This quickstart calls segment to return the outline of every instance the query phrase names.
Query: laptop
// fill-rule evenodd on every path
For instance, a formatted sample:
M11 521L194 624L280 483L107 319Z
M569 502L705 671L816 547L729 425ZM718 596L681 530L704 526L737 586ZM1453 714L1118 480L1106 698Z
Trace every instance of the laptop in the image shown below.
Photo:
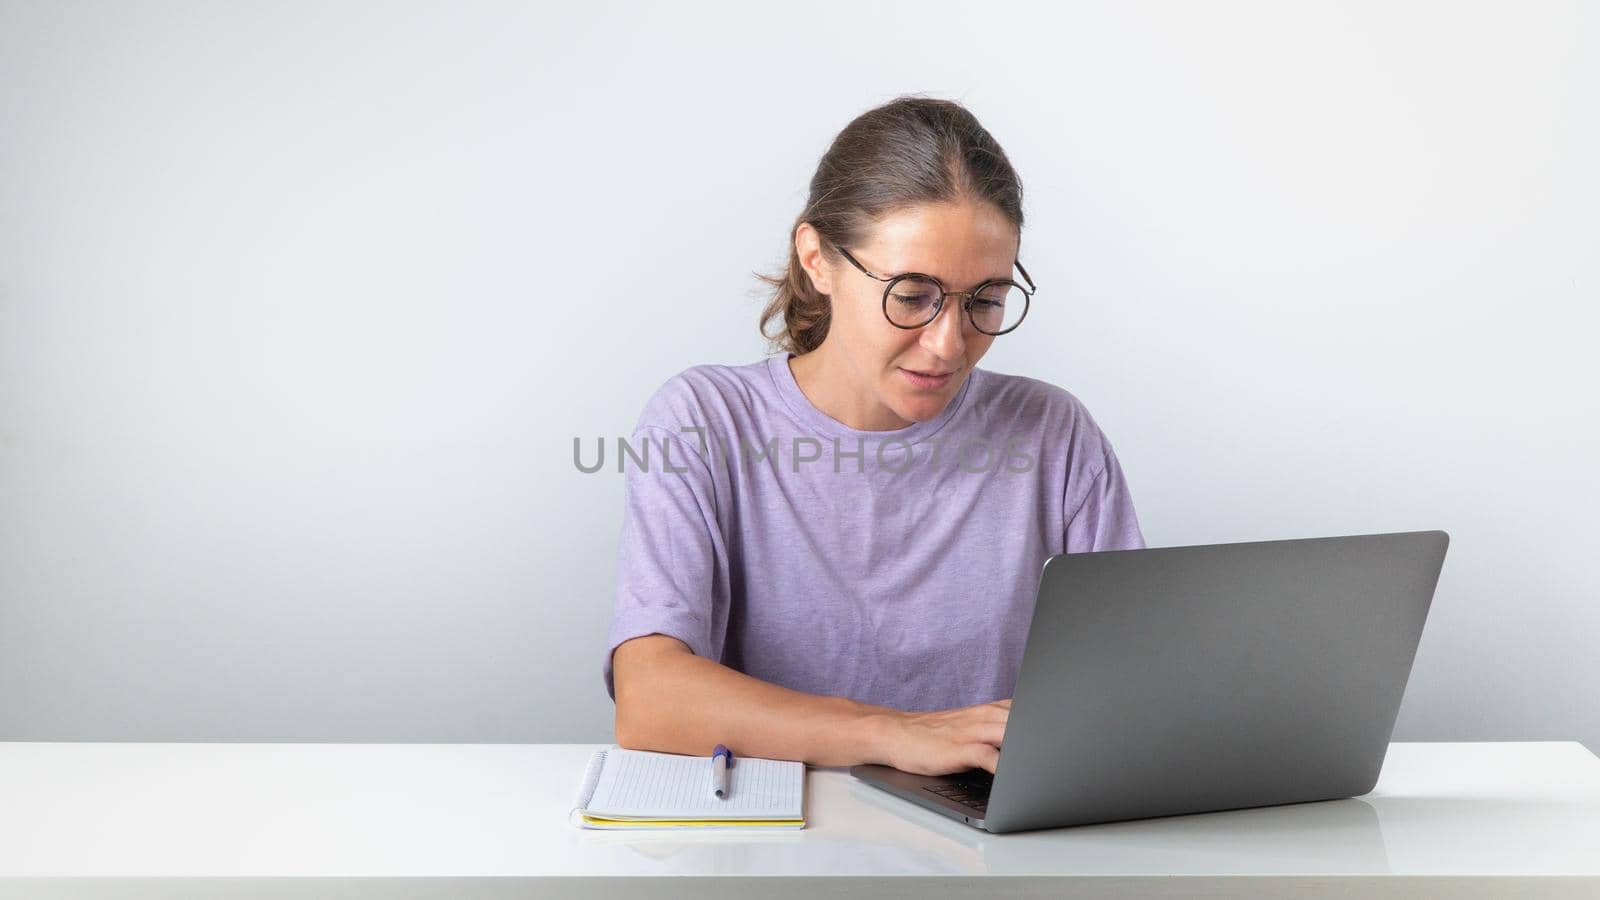
M959 821L994 833L1346 798L1371 792L1378 778L1450 538L1441 530L1057 555L1045 562L997 768L926 777L879 765L854 765L849 771L861 781Z

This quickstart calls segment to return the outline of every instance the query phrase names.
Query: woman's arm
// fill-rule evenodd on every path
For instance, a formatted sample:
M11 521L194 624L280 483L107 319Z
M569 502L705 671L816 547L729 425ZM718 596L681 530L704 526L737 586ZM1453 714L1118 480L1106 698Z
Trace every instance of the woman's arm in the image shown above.
M742 756L797 760L826 767L878 762L921 774L942 774L976 767L994 771L1011 700L931 713L908 713L838 697L813 695L771 684L694 654L680 639L654 633L622 642L613 654L617 743L625 748L708 756L715 745L722 742Z

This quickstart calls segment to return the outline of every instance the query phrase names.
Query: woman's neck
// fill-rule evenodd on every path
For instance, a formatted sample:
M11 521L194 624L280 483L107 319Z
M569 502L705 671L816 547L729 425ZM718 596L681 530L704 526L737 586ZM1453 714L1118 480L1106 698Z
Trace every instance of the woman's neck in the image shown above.
M788 364L802 393L819 411L850 428L867 431L892 431L910 426L913 422L904 419L877 401L871 386L852 382L851 374L846 366L831 359L827 352L828 343L823 344L811 352L788 359Z

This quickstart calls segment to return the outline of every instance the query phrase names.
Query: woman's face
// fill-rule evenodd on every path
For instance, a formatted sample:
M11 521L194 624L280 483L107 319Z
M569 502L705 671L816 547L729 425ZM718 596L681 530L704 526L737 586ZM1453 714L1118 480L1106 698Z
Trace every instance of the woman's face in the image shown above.
M954 397L995 338L976 330L962 307L963 297L948 298L933 321L919 329L900 329L887 320L882 309L885 283L868 277L841 257L832 262L820 255L820 235L806 222L795 233L799 258L818 290L832 298L832 315L828 334L816 352L818 369L810 375L856 427L871 430L895 429L936 417ZM846 248L863 267L881 278L914 271L935 276L948 291L969 291L986 280L1011 278L1019 241L1018 229L993 205L979 200L914 206L880 220L864 243Z

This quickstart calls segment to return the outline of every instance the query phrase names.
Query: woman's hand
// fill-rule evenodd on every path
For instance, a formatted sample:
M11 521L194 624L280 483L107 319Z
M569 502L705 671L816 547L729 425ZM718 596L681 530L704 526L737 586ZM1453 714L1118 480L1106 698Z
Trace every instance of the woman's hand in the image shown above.
M1004 732L1012 700L1008 698L983 704L933 712L896 712L890 719L885 746L890 765L905 772L927 775L941 775L977 768L993 773L997 766Z

